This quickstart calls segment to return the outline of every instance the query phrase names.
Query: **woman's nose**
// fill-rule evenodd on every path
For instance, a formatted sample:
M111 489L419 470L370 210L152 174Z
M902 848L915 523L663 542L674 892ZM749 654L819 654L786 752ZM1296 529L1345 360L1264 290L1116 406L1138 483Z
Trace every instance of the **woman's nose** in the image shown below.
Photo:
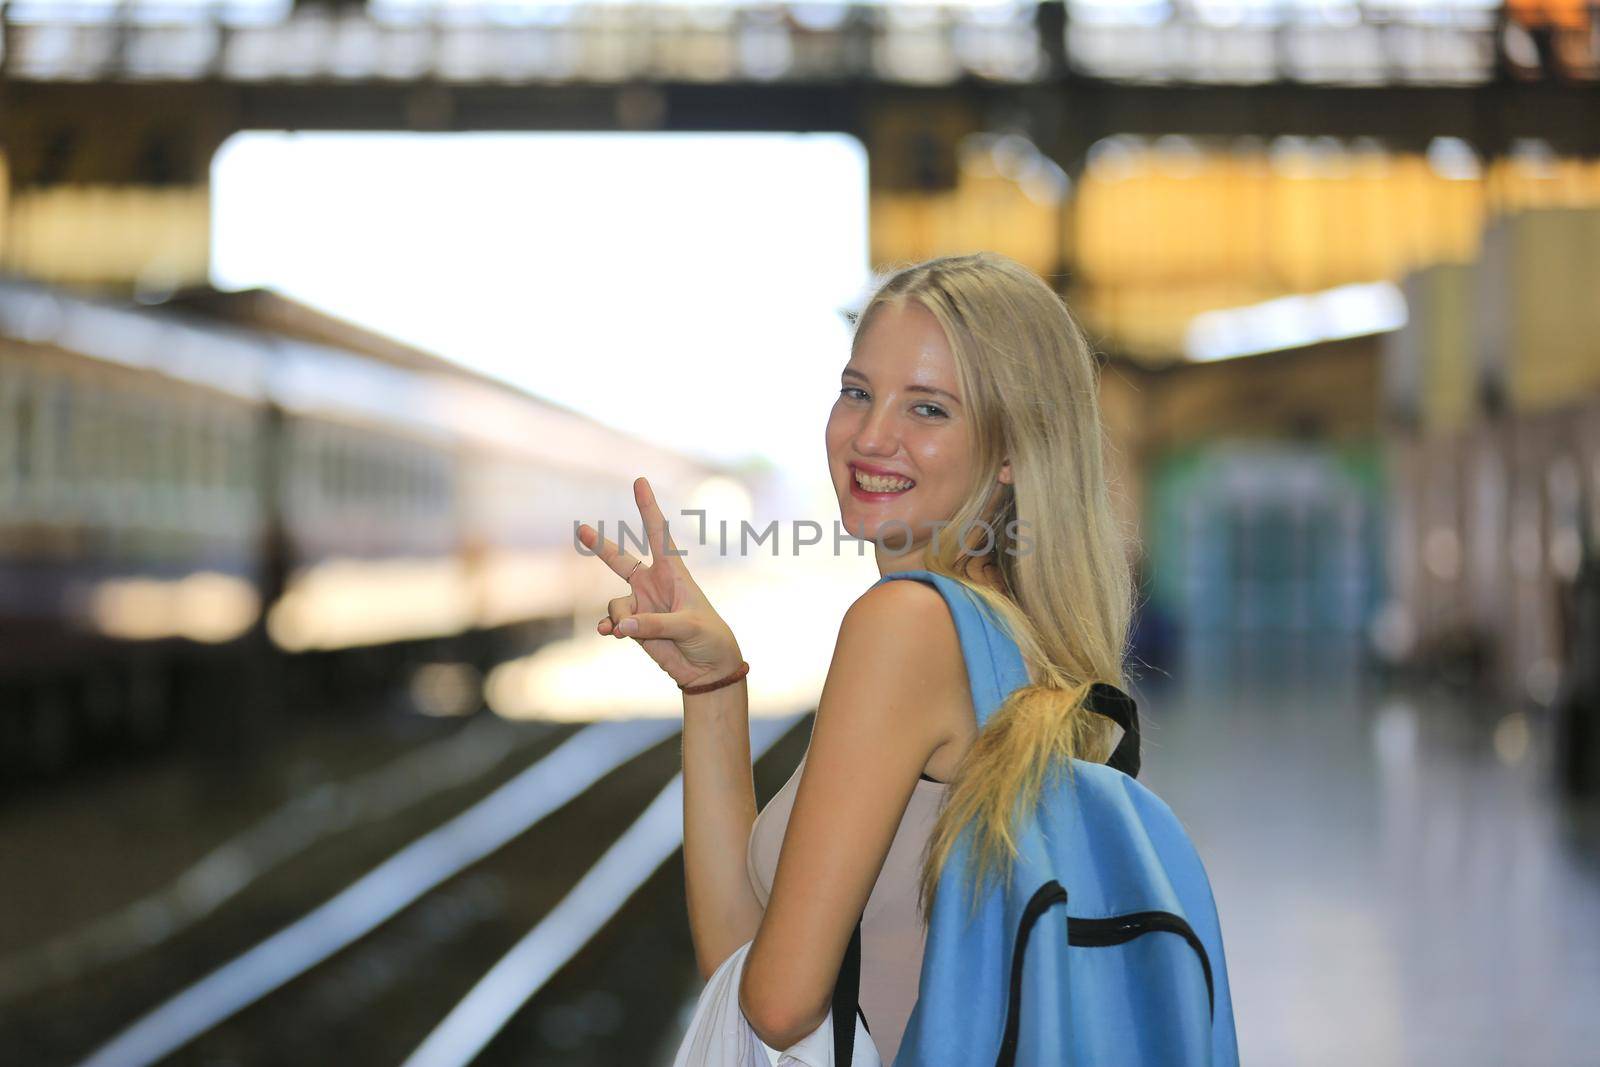
M885 408L874 408L863 414L853 442L857 450L865 454L892 454L896 449L895 428L891 412Z

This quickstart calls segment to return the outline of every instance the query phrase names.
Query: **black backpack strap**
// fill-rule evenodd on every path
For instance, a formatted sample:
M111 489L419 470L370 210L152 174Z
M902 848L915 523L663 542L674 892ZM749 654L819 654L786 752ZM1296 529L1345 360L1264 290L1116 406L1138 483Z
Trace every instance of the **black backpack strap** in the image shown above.
M1123 728L1124 733L1115 750L1107 761L1107 765L1136 778L1141 765L1139 721L1136 702L1120 688L1104 682L1096 682L1090 688L1086 706L1092 710L1106 716Z
M859 1011L859 997L861 930L858 920L842 961L832 998L832 1027L835 1067L852 1067L856 1017ZM863 1025L866 1025L865 1015L861 1013Z

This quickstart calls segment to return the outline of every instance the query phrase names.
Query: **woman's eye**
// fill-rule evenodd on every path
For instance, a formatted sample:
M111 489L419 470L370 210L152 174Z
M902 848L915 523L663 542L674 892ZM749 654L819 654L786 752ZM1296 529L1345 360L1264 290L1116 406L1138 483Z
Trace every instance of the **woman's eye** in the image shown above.
M949 417L947 412L936 404L930 403L915 404L913 410L924 414L929 417L944 419ZM849 399L870 399L863 388L851 386L843 386L840 391L840 395Z

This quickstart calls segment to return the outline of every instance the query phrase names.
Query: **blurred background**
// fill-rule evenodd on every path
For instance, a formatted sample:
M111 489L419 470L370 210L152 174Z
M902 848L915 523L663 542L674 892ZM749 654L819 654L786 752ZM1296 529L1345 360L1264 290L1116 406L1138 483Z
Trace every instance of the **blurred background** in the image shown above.
M848 322L879 269L939 254L992 248L1022 261L1058 288L1095 339L1116 500L1139 541L1140 604L1129 681L1145 718L1146 780L1188 825L1214 880L1246 1064L1579 1064L1600 1055L1600 79L1600 4L1575 0L1050 0L1046 2L558 3L536 0L9 0L0 13L0 1049L17 1064L669 1064L698 989L682 894L680 699L647 656L592 629L623 583L572 542L575 522L640 530L629 483L645 474L675 521L675 538L749 657L757 800L765 804L802 756L840 615L878 575L859 542L837 543L821 433L848 351ZM780 538L736 550L741 521Z

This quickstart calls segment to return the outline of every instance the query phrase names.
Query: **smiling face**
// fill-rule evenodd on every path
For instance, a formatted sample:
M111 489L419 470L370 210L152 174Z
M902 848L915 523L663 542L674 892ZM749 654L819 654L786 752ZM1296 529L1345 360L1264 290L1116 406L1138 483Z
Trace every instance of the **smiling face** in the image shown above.
M858 335L851 357L841 376L841 392L828 418L826 442L830 472L841 510L841 522L851 534L876 543L880 573L922 567L922 552L936 531L932 523L953 518L972 483L975 463L971 415L964 405L954 357L936 317L914 299L878 307ZM906 551L906 527L912 531L912 546ZM1001 481L1009 481L1009 468L1002 468Z

